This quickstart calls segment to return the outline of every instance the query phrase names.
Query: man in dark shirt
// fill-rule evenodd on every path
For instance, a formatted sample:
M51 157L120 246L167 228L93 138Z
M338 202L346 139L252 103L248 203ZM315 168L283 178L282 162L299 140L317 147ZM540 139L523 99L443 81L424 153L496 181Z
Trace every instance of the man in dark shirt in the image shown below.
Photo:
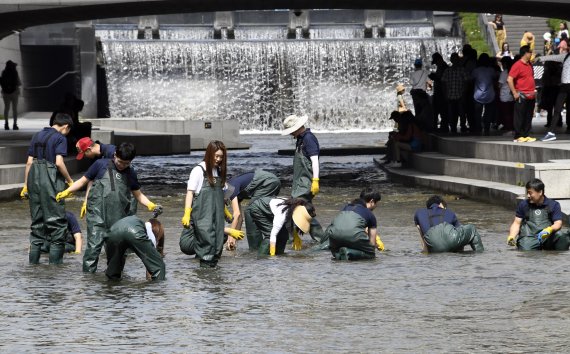
M330 249L333 256L338 260L348 260L371 259L375 257L375 248L384 251L384 245L377 232L377 221L375 216L372 212L377 206L381 198L380 194L376 189L368 188L362 191L359 198L346 205L341 211L333 220L330 226L326 229L324 237L328 240Z
M463 251L464 246L470 245L473 250L477 252L483 251L484 249L480 236L474 225L461 225L453 211L447 209L445 201L440 196L434 195L427 200L425 209L418 209L414 216L414 221L419 231L424 252L432 253L437 252L458 252Z
M76 145L77 151L78 153L76 159L79 160L83 159L85 157L96 160L96 159L105 158L109 159L113 158L114 154L116 150L116 146L111 144L103 144L98 141L94 141L88 137L84 137L79 140Z
M512 246L516 245L519 250L568 250L570 245L570 239L568 231L561 231L563 215L559 203L546 197L544 193L545 185L540 179L534 179L526 183L527 198L519 203L516 211L515 218L510 228L507 243Z
M76 217L72 212L66 211L67 228L67 232L65 240L65 252L70 253L76 254L80 254L82 249L82 240L81 229ZM50 247L49 242L45 241L42 247L42 252L49 252Z
M44 128L32 138L28 152L28 157L25 170L24 183L20 196L25 199L30 198L31 230L30 240L29 263L34 264L39 263L42 247L45 241L50 242L49 264L61 264L63 260L65 238L67 223L65 219L65 203L56 201L55 197L57 192L73 182L64 163L64 158L67 154L67 142L66 137L69 133L73 125L72 118L65 114L58 114L54 119L53 126Z
M162 207L150 201L140 190L140 185L135 171L129 166L136 155L136 151L132 143L124 143L119 146L112 159L98 159L81 178L70 187L56 196L57 200L67 197L71 193L79 190L89 184L86 194L87 206L87 244L83 261L83 272L96 272L99 255L108 230L116 221L132 214L131 205L131 195L140 203L148 208L148 210L161 213Z
M257 249L262 241L262 236L257 230L247 207L245 211L242 219L241 201L245 199L251 199L252 202L261 197L270 197L278 195L281 187L281 183L278 177L271 173L258 168L255 172L249 172L232 178L226 183L234 189L226 202L232 205L233 219L231 225L231 229L241 230L243 219L245 219L247 232L247 238L250 250ZM236 241L233 237L229 236L226 245L226 249L231 250L235 249L236 245Z

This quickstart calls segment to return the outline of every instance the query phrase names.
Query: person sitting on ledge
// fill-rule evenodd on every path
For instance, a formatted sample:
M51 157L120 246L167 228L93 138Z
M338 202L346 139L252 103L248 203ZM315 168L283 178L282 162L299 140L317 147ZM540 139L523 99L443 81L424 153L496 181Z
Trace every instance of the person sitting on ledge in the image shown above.
M536 178L526 183L527 198L519 203L516 211L515 218L511 226L507 240L508 245L512 246L516 246L518 250L528 251L531 250L555 250L564 251L569 249L570 245L570 235L567 230L561 231L563 214L559 203L545 196L545 185L541 180Z
M478 252L484 251L484 247L479 234L475 226L470 224L464 225L460 224L455 213L447 208L444 200L441 196L435 195L427 200L425 209L418 209L415 214L414 221L419 231L423 248L423 252L431 253L448 252L461 252L466 245L470 245L473 251Z

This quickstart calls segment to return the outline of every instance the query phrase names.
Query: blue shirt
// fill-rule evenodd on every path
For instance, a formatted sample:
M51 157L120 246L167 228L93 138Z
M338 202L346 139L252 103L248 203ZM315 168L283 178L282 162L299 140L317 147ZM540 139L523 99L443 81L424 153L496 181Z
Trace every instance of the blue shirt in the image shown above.
M528 199L523 200L518 204L516 212L516 217L523 219L526 219L526 217L530 212L531 209L548 209L548 215L551 222L554 223L555 221L562 220L563 216L559 202L548 198L545 195L543 205L538 205L530 203Z
M106 172L110 161L112 164L112 160L103 158L105 159L97 159L88 169L84 176L91 181L95 180L100 179L104 176ZM131 190L139 190L140 186L137 175L135 171L131 166L127 168L118 172L126 176L129 186Z
M74 214L68 211L66 211L66 215L67 223L68 223L67 228L69 232L67 236L66 243L75 244L75 238L72 236L77 233L81 233L81 229L79 224Z
M371 228L377 228L377 221L375 215L365 206L361 204L348 204L341 210L344 211L352 211L356 213L364 219L366 223L366 227Z
M253 180L254 176L254 172L250 172L240 175L239 175L233 178L228 181L228 185L229 184L236 188L229 199L232 200L238 196ZM246 199L242 197L238 198L239 201Z
M305 157L309 158L312 156L318 156L320 153L320 149L318 141L314 134L309 130L311 129L307 129L297 137L296 148L299 149L299 145L302 153Z
M96 141L100 146L101 157L99 158L104 158L111 159L113 158L116 150L116 146L111 144L103 144L98 141Z
M419 225L423 234L426 234L429 229L433 226L437 225L441 223L446 222L456 227L460 226L460 224L455 213L448 209L444 209L440 208L437 204L432 204L429 209L424 209L424 208L416 210L414 217L414 221L416 225ZM430 213L431 215L431 224L430 221Z
M46 127L44 128L33 136L28 151L28 156L40 159L44 159L55 164L56 155L67 156L67 138L52 127ZM37 143L46 143L45 153L44 157L44 148L40 146L35 146ZM47 143L45 141L49 134L51 134Z

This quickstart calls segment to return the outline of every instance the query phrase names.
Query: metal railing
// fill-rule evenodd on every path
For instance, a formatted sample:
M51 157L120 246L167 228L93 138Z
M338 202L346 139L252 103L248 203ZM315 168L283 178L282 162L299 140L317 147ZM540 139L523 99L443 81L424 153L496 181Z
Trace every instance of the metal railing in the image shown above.
M489 24L485 14L478 14L478 20L481 31L491 51L493 51L492 55L496 55L499 53L500 49L497 42L494 28Z
M41 89L49 88L53 86L55 84L60 81L65 77L72 74L79 74L79 71L68 71L66 72L65 72L49 84L44 86L35 86L27 87L23 88L26 90Z

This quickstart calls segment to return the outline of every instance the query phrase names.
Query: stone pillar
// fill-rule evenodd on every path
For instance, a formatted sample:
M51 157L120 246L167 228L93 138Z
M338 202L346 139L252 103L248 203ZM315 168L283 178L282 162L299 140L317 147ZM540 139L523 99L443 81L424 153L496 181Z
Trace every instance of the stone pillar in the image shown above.
M79 47L81 82L81 98L85 104L80 116L88 118L95 118L97 115L97 86L96 63L96 52L95 31L92 26L87 27L78 27L76 31L77 39Z

